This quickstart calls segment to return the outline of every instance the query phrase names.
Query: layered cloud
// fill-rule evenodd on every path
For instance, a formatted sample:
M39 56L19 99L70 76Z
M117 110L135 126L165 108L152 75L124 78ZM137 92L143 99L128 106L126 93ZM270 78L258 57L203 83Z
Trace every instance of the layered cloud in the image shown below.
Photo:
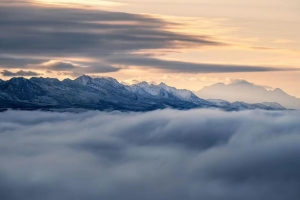
M107 65L99 64L101 65L91 65L87 66L75 64L71 62L65 62L57 60L52 60L50 61L34 65L28 65L24 67L28 68L32 68L41 70L56 71L68 71L78 75L88 73L103 73L119 71L120 69L121 68L114 67Z
M120 51L128 51L144 49L171 48L194 45L200 46L203 45L222 45L206 36L195 36L182 34L169 31L165 28L176 24L146 15L139 15L123 13L78 9L56 8L25 6L21 7L7 7L3 6L1 9L1 25L4 31L1 35L1 40L5 41L0 49L8 54L15 53L29 54L58 55L62 53L65 55L89 55L93 56L114 53Z
M150 55L138 54L143 51L158 52L162 52L166 50L172 50L183 51L187 49L200 49L208 46L213 47L217 47L229 45L214 36L206 34L189 34L177 30L185 30L185 25L179 22L174 22L154 16L138 14L133 14L118 12L111 12L100 10L60 7L50 6L52 5L43 6L39 4L32 4L20 1L13 1L19 4L14 4L7 2L2 2L0 9L1 16L0 21L0 26L1 30L0 37L0 67L5 70L14 68L18 70L22 69L33 70L32 66L40 65L47 62L59 61L63 68L59 67L55 68L54 71L64 72L76 74L91 73L95 74L113 72L134 67L142 68L159 69L164 71L194 73L215 73L240 72L285 71L295 70L288 68L278 68L267 66L228 65L195 63L191 63L175 61L161 60ZM65 63L72 63L75 68L69 67L65 68Z
M114 63L127 65L132 66L142 66L146 68L158 69L170 72L191 73L224 73L247 72L260 72L281 71L300 71L299 69L293 68L285 68L261 66L241 65L218 64L200 63L185 62L179 61L163 60L155 58L149 58L134 56L126 57L116 57L109 59Z
M271 112L263 111L225 112L214 110L195 110L185 111L163 110L146 113L119 113L87 112L78 114L66 113L11 111L0 113L0 198L4 200L25 199L141 199L176 199L247 200L259 199L270 200L278 200L283 199L298 200L300 195L299 191L300 183L299 173L300 139L300 115L299 111Z
M189 48L193 46L218 45L222 44L207 36L197 36L177 33L168 29L172 26L179 26L177 24L146 15L142 15L103 11L99 10L73 9L66 8L30 6L26 4L22 6L2 6L0 9L1 15L0 24L1 28L0 41L0 50L3 54L0 56L7 62L1 63L1 67L22 67L24 64L24 55L28 59L44 61L45 62L55 57L59 57L66 60L79 57L83 57L87 59L92 58L93 60L92 64L98 63L100 68L104 58L109 55L120 53L127 53L144 49L185 48ZM23 59L18 58L23 55Z

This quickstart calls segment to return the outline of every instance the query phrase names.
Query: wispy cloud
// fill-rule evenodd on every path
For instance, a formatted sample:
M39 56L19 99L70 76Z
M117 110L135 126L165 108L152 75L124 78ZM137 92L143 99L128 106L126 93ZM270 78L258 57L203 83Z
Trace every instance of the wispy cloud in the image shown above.
M120 70L120 68L114 67L107 65L102 64L98 65L96 64L87 66L76 64L70 62L66 62L57 60L52 60L50 61L38 64L32 65L27 65L26 68L30 68L42 70L52 71L56 71L60 72L62 71L67 72L71 72L75 74L95 73L100 73L115 72Z
M170 72L193 73L223 73L246 72L260 72L281 71L300 71L300 69L295 68L281 67L256 66L239 65L221 64L199 63L185 62L179 61L165 60L154 58L137 56L133 55L131 56L122 57L118 56L115 56L109 59L108 58L109 62L122 65L127 65L129 66L164 70Z
M186 47L193 45L201 46L206 45L223 45L206 36L194 36L168 31L167 27L175 24L151 16L113 12L77 9L59 8L31 7L27 6L20 7L12 6L1 7L1 15L0 24L2 31L0 38L2 42L0 49L4 52L10 54L35 54L54 55L65 54L75 56L79 54L90 56L101 56L113 53L120 52L144 49L154 49ZM22 31L21 35L18 31Z

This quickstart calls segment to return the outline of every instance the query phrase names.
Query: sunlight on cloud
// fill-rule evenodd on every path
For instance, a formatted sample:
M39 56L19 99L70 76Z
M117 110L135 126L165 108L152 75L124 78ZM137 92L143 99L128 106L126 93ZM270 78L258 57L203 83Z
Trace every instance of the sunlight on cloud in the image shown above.
M73 7L80 6L84 6L97 8L97 7L101 8L106 7L111 7L120 6L124 4L122 3L110 1L100 0L87 0L89 1L81 0L32 0L37 3L53 5L64 6L69 6Z

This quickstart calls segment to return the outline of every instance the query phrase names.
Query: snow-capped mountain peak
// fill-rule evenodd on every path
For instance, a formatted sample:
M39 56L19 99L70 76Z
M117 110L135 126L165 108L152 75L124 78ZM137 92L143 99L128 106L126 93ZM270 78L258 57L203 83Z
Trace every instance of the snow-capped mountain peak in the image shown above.
M277 88L273 90L274 89L266 89L271 87L258 85L245 81L239 81L234 83L228 84L219 83L208 86L205 87L196 93L199 98L210 99L221 99L226 100L230 102L241 101L251 104L255 104L261 102L277 102L281 105L287 108L292 109L300 109L300 99L291 95L287 94L286 92L281 89Z
M168 85L167 85L163 82L162 82L157 86L164 87L168 87Z
M151 86L147 83L149 82L144 81L136 84L135 85L143 87L147 87Z
M286 109L286 108L279 104L280 103L272 102L264 102L261 104L263 104L271 108L278 109Z
M76 82L83 85L87 85L87 83L92 81L92 78L91 77L86 75L83 75L81 76L76 79L75 78L75 82Z
M196 97L191 91L184 89L178 89L174 87L169 86L164 83L160 83L158 86L171 93L177 97L183 100L191 100Z
M148 84L148 83L144 81L139 83L138 83L131 86L128 86L129 90L142 94L146 94L154 96L159 96L161 92L161 88L157 86L152 84Z

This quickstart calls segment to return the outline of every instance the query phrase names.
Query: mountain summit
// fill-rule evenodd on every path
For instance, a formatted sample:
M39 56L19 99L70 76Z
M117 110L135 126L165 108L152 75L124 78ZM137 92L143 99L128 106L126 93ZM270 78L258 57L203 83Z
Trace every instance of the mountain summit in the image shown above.
M201 90L195 93L199 98L210 99L210 98L215 99L223 99L230 102L241 101L249 103L268 102L276 102L282 105L287 108L294 109L300 109L300 99L292 96L288 94L282 90L278 88L271 90L267 90L265 87L254 84L243 80L238 82L232 83L227 85L223 83L219 83L209 86L205 87Z
M84 74L74 80L68 79L61 81L54 78L33 78L29 79L21 78L13 78L7 81L0 81L0 108L5 109L9 108L16 109L45 109L49 110L58 109L84 109L134 111L146 111L167 108L183 109L202 108L219 108L225 110L262 109L267 110L284 110L285 108L276 103L263 103L249 104L242 102L237 102L231 103L221 100L205 100L198 97L192 92L188 90L177 89L162 83L158 85L150 84L143 82L130 86L124 85L120 83L115 79L109 77L93 78Z

